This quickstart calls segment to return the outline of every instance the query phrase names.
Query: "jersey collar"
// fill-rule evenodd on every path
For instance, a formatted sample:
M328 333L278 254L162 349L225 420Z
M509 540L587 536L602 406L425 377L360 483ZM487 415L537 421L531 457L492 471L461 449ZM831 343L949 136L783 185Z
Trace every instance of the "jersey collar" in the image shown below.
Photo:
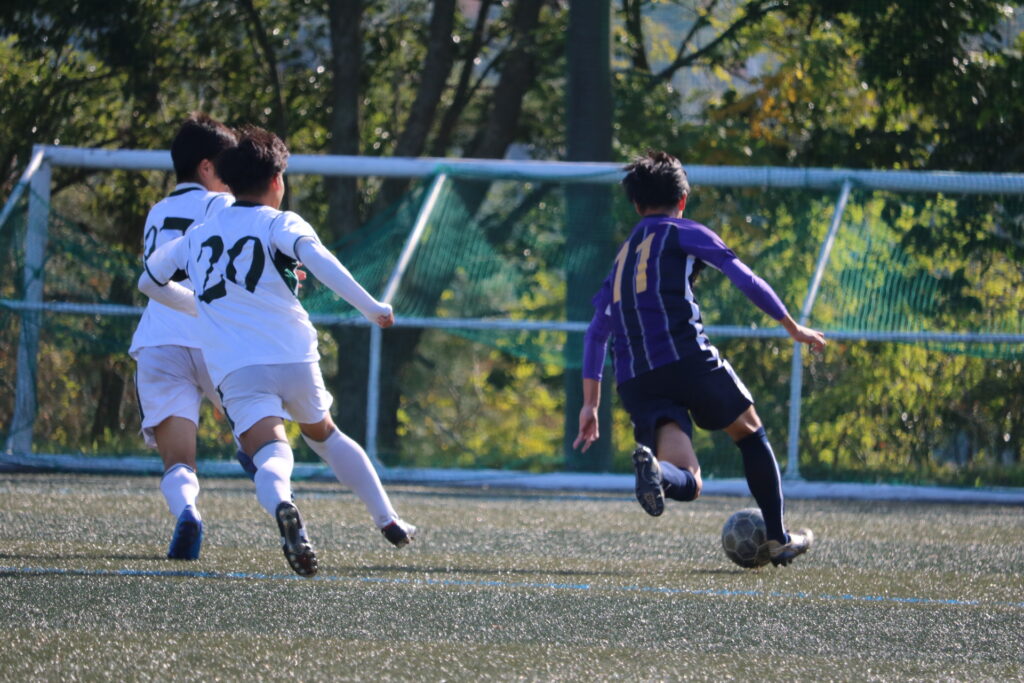
M205 187L199 183L192 182L178 183L169 196L178 196L185 193L197 190L205 191Z

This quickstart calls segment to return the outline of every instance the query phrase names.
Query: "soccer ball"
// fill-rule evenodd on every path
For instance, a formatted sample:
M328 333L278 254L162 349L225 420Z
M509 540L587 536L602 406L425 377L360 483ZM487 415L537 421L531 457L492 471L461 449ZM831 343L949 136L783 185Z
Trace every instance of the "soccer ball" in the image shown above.
M769 562L770 558L765 544L767 539L766 529L761 511L757 508L747 508L738 511L728 518L723 527L721 535L722 546L727 557L740 566L747 568L755 568L763 566Z

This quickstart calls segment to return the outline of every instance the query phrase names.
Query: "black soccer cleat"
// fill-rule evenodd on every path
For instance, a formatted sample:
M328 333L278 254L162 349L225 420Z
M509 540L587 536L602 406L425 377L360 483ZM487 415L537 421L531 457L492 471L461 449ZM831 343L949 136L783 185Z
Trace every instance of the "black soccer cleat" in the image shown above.
M283 552L291 568L301 576L310 577L316 574L318 570L318 564L315 552L306 534L299 510L293 503L285 501L278 505L275 512L275 516L281 535Z
M381 529L381 532L388 541L399 548L409 544L415 537L417 531L416 527L399 519L396 519Z
M645 511L652 516L660 516L664 510L664 497L660 467L657 460L649 448L639 444L632 455L636 477L635 484L635 494L638 501Z
M176 524L167 554L168 559L189 560L195 560L199 558L203 535L203 524L194 507L190 505L184 508Z
M814 533L809 529L801 529L797 532L789 532L789 543L783 544L775 540L768 540L761 549L766 545L772 566L787 566L798 556L807 552L814 541Z

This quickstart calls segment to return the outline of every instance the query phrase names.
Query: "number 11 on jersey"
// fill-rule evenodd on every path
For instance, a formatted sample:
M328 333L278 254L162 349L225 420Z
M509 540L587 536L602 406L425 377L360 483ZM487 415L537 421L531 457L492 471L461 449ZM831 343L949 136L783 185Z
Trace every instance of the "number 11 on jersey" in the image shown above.
M641 293L647 290L647 268L653 241L655 234L648 235L634 250L639 256L637 260L634 279L634 293ZM613 283L613 303L620 302L623 271L629 251L630 242L626 241L615 258L615 275Z

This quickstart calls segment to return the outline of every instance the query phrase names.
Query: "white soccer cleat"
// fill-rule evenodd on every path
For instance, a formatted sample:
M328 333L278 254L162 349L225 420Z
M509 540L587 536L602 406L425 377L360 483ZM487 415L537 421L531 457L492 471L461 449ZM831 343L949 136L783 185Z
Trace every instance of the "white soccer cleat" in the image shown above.
M788 534L790 539L788 543L782 544L774 540L769 540L766 544L771 563L775 566L786 566L796 557L806 552L814 542L814 533L809 529L802 529Z

